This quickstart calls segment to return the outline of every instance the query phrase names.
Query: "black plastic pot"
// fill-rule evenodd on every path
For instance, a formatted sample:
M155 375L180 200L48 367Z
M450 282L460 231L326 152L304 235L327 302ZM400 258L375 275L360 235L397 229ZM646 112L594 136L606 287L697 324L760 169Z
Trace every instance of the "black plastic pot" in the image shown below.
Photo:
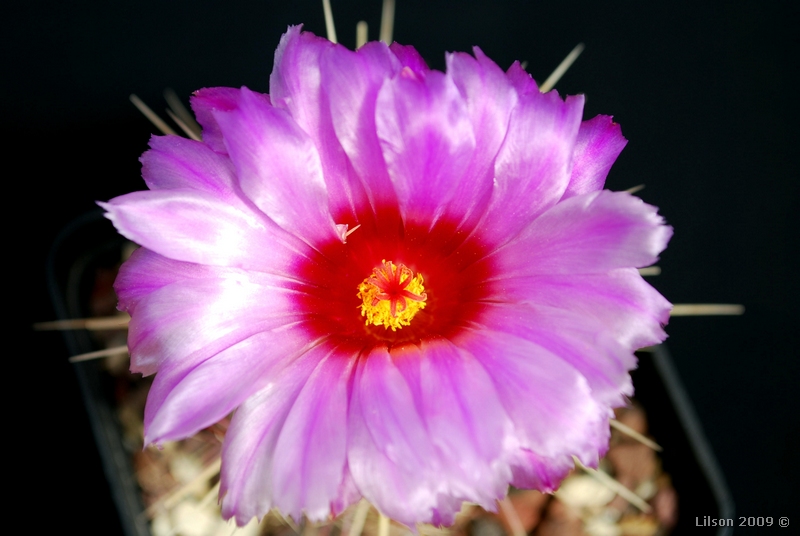
M647 352L639 352L639 366L632 374L635 390L635 396L647 413L650 433L663 448L661 455L664 471L670 475L679 498L679 518L673 534L687 534L708 516L715 519L734 519L734 504L723 475L703 431L700 423L665 346L660 345ZM732 535L733 527L717 527L717 535L722 536Z

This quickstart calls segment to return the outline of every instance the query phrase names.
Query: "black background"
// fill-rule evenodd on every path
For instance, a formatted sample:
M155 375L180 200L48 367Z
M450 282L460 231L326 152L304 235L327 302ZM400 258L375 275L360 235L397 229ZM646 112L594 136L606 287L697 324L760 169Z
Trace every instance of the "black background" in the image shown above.
M674 318L668 327L669 347L733 493L738 516L791 516L793 525L800 524L797 494L800 429L797 416L798 226L798 186L798 13L792 2L563 2L495 1L431 2L398 0L395 40L416 46L433 68L444 68L444 51L467 51L477 44L504 69L515 59L528 60L528 70L541 82L577 42L584 42L587 50L557 86L559 92L587 94L586 117L612 113L629 142L607 180L611 190L646 184L639 196L658 207L676 232L660 263L664 273L650 281L673 303L742 303L748 309L743 317ZM138 160L153 129L127 100L135 92L161 113L163 87L173 87L186 102L192 90L212 86L246 86L266 93L275 47L288 24L305 23L305 29L324 35L321 2L249 2L224 7L221 2L29 2L5 9L2 24L2 106L7 224L5 258L12 271L6 305L23 307L8 331L10 341L19 333L25 345L8 344L8 382L14 397L8 412L7 433L27 476L8 476L6 486L42 515L59 512L55 519L24 516L35 528L57 521L90 533L115 534L112 508L76 383L59 334L32 332L30 323L53 318L45 288L44 259L55 236L64 225L102 200L142 188ZM353 47L357 20L368 20L371 39L377 37L381 1L332 1L340 43Z

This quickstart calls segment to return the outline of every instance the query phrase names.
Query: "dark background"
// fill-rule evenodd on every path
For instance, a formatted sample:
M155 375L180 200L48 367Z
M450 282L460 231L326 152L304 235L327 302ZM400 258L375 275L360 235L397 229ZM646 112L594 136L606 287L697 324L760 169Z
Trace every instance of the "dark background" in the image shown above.
M621 190L644 182L641 198L659 208L676 233L660 264L664 273L650 281L673 303L742 303L748 309L743 317L674 318L668 327L670 349L733 494L739 516L790 516L793 526L800 524L797 500L799 442L797 345L798 195L798 11L794 2L533 2L520 0L440 2L398 0L394 39L417 47L433 68L444 68L444 51L466 51L477 44L504 69L515 59L528 60L528 70L541 82L578 41L586 43L586 51L557 86L559 92L587 94L586 117L612 113L630 142L611 172L607 187ZM128 101L128 95L135 92L161 114L163 87L173 87L186 102L192 90L210 86L242 86L267 92L274 50L288 24L305 23L305 29L324 35L321 3L250 1L224 7L221 2L19 2L4 11L1 31L3 62L0 101L4 131L7 227L6 262L13 265L7 304L23 306L8 332L24 334L25 347L9 346L9 383L27 394L16 397L6 426L15 453L24 455L26 476L5 481L42 515L60 511L58 519L87 533L115 534L111 503L67 352L58 334L32 332L30 323L54 318L45 287L44 258L59 229L99 201L142 188L138 160L153 129ZM372 39L377 38L381 0L332 1L340 43L353 47L356 21L368 20ZM25 517L36 526L48 520Z

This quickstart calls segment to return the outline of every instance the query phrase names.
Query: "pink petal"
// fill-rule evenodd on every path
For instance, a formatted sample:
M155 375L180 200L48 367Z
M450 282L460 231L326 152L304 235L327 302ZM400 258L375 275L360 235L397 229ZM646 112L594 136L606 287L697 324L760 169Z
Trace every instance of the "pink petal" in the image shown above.
M340 142L359 178L371 206L363 207L374 211L375 207L396 204L396 197L390 181L377 136L375 122L375 110L378 91L386 78L390 77L400 69L399 63L382 42L369 42L354 53L341 46L329 48L322 59L322 76L329 100L333 127Z
M517 92L519 96L523 96L529 93L535 92L539 92L538 86L532 76L524 70L519 62L515 61L509 68L506 73L510 82Z
M327 207L327 193L319 157L310 137L298 127L285 111L272 107L263 96L242 87L236 109L214 113L243 191L254 202L256 206L283 229L300 237L312 244L336 238L336 228Z
M437 502L437 495L444 485L441 478L438 458L421 419L415 407L412 393L384 347L378 347L359 362L352 389L350 410L348 416L348 462L354 482L364 497L389 517L412 526L416 522L430 519Z
M234 109L238 100L240 90L236 88L217 87L198 90L191 99L191 106L196 116L198 122L203 128L202 138L204 143L217 153L223 154L227 153L219 126L213 112L222 111L228 111Z
M319 153L328 190L330 211L340 224L345 216L357 219L358 210L369 202L358 180L351 176L353 172L344 151L336 138L330 112L329 95L321 83L320 61L323 54L334 45L329 41L307 32L301 33L301 26L291 26L282 37L275 54L274 68L270 78L271 101L274 106L288 111L296 123L311 137Z
M394 41L389 47L391 51L400 63L401 67L407 67L413 72L419 75L423 75L429 71L428 65L418 52L413 46L406 45L402 45Z
M489 507L505 495L511 471L501 461L505 446L512 434L512 424L503 408L491 378L476 359L443 338L392 351L394 361L414 395L415 405L420 413L444 471L440 477L446 481L448 493L452 496Z
M300 258L309 255L308 246L292 235L284 231L258 211L253 210L238 199L223 199L203 191L187 189L136 192L115 198L108 203L97 203L107 211L106 215L122 235L137 243L162 255L176 260L210 265L234 267L271 272L292 272L288 268Z
M322 108L320 104L320 56L329 48L335 46L330 41L307 32L301 32L302 26L290 26L281 39L275 54L274 67L270 77L270 96L273 105L287 110L298 124L317 142L319 141Z
M513 486L523 489L535 489L547 493L553 492L558 488L562 481L574 467L574 462L571 455L566 454L550 458L541 456L527 449L520 449L515 452L512 464L513 476L511 482ZM589 460L583 463L589 464Z
M518 106L513 110L506 138L497 156L495 167L495 187L487 213L480 225L482 235L490 237L500 243L511 238L543 212L555 205L562 196L570 178L570 164L575 140L581 121L583 106L583 96L568 97L565 103L555 92L544 94L533 92L520 98Z
M633 350L621 344L608 333L603 322L583 315L578 306L573 310L558 309L532 300L528 302L494 303L486 304L480 318L480 323L489 329L513 335L531 342L557 356L576 370L587 380L593 398L608 407L624 405L626 396L632 395L632 386L629 371L637 366Z
M602 331L615 339L629 352L662 342L666 337L663 327L668 322L671 304L646 282L635 269L619 269L602 274L539 275L530 277L506 278L497 281L497 287L502 289L502 294L496 296L511 303L526 302L537 305L544 305L574 312L587 320L591 318L602 326Z
M299 520L304 512L311 520L320 521L329 516L333 505L339 498L346 463L347 419L349 392L348 386L356 359L356 351L348 355L335 348L316 368L299 394L283 425L273 452L272 482L276 494L275 507Z
M440 494L437 498L437 505L434 509L429 521L430 524L439 527L447 527L454 524L456 516L463 507L464 500L460 498ZM486 506L484 508L491 511L491 507Z
M609 171L611 167L627 143L626 139L622 136L620 126L612 121L612 117L600 115L590 120L583 122L578 133L572 160L572 171L569 184L564 194L564 199L602 189Z
M539 217L509 243L495 251L481 263L476 263L470 270L480 269L483 262L493 262L493 270L507 277L559 274L601 273L619 268L644 267L654 263L672 235L672 230L657 213L657 208L643 203L640 199L623 192L601 191L574 197L559 203Z
M451 220L460 221L473 210L477 200L472 194L481 188L481 184L463 184L461 180L469 166L475 146L475 137L466 112L466 105L451 78L432 70L422 80L408 70L385 83L379 92L376 113L376 126L382 150L398 199L401 212L406 222L422 225L429 229L446 212Z
M274 468L273 454L282 429L288 415L306 381L328 351L318 346L284 366L274 371L273 379L268 386L254 394L239 407L234 415L223 444L220 494L222 506L222 513L225 518L235 517L238 525L244 525L254 517L261 517L273 508L277 497L272 476Z
M330 514L335 517L343 512L347 508L359 501L362 497L354 481L348 465L345 463L344 475L338 490L336 498L332 501Z
M295 309L295 292L287 288L287 283L265 274L230 271L211 279L183 279L151 292L138 303L130 323L128 341L131 354L131 370L149 375L171 362L193 366L232 345L262 331L266 331L298 320L302 316Z
M224 198L232 197L236 181L232 164L228 159L216 153L203 143L177 136L152 136L150 142L151 149L145 152L140 159L143 165L141 174L150 190L190 188L212 193Z
M594 460L602 446L602 438L590 433L604 422L606 427L610 409L594 400L587 379L557 355L530 341L487 329L469 331L455 341L457 345L471 353L491 376L506 411L514 424L519 445L544 457L555 457L574 454L582 459Z
M219 421L240 405L252 395L272 383L274 368L286 366L312 347L305 329L300 326L289 326L256 334L221 351L212 357L197 364L191 359L176 362L170 361L160 368L151 387L145 410L145 444L183 439Z
M474 50L475 57L462 53L447 54L447 71L464 99L467 113L473 126L476 140L475 150L468 168L462 177L462 196L476 198L475 210L470 219L476 220L465 225L470 230L482 215L491 194L494 172L493 166L496 155L507 134L511 113L518 101L517 94L500 68L476 46Z
M156 290L173 283L187 279L206 279L219 277L228 271L224 268L178 261L167 258L145 248L137 248L129 259L121 266L114 284L114 289L119 300L118 309L132 314L138 303L144 298Z

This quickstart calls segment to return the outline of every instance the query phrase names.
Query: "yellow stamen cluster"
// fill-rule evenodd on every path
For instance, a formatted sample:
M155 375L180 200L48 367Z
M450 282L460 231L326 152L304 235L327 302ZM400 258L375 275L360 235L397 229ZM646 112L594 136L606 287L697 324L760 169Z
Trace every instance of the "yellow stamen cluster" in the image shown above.
M374 269L372 274L359 284L358 297L362 299L361 314L366 318L365 325L383 326L394 331L410 324L411 319L421 310L425 308L427 295L424 290L422 274L414 274L411 270L402 264L396 265L390 261L383 260L381 266Z

